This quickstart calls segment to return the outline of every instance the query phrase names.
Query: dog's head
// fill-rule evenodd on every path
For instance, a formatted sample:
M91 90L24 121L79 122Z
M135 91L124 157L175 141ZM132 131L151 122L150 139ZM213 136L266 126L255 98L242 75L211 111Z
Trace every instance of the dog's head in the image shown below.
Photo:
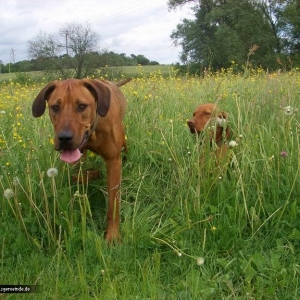
M55 150L62 151L61 159L68 162L73 162L78 160L81 156L80 151L84 146L88 139L92 128L97 118L97 114L104 118L109 111L111 96L111 91L106 84L97 80L87 80L69 79L62 81L54 81L45 86L39 93L35 99L32 106L32 113L34 117L40 117L46 111L46 102L48 103L49 113L51 121L53 125L55 134L54 143Z
M199 134L204 131L207 127L215 126L215 133L212 129L211 137L215 136L217 140L222 139L222 133L225 128L227 134L227 112L219 111L215 103L206 103L208 104L199 105L194 112L192 118L187 121L187 124L189 128L191 133L197 133Z

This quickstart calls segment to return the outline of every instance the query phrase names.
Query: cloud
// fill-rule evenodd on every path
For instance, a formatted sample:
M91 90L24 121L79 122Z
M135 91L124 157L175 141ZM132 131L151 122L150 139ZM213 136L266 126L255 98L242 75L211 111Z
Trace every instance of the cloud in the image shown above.
M11 53L14 52L16 61L29 59L27 52L27 42L33 39L42 31L52 34L58 32L62 25L68 22L87 23L92 25L94 30L100 34L100 50L104 48L117 53L136 54L141 54L152 60L167 64L178 61L178 55L181 49L173 47L170 37L172 32L183 17L190 18L190 9L181 10L169 12L167 8L167 0L154 0L146 2L138 0L112 0L108 1L90 0L84 0L84 6L79 0L50 0L46 1L34 0L27 1L19 0L0 0L0 34L1 38L0 51L0 59L5 63L11 62Z

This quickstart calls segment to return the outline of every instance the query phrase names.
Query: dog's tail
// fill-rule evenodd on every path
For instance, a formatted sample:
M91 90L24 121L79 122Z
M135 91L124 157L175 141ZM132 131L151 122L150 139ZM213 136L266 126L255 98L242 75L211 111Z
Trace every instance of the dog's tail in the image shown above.
M127 83L133 79L131 78L127 78L129 79L125 79L120 81L116 83L114 84L119 87L126 84Z

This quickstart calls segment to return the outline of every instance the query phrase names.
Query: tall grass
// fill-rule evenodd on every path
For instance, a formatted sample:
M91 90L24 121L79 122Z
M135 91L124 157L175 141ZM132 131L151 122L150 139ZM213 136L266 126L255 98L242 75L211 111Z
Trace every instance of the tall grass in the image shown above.
M77 170L61 162L53 149L53 133L48 115L36 120L31 115L31 103L42 85L2 84L0 100L0 154L1 166L0 189L0 284L37 284L41 288L38 294L18 295L18 299L187 299L299 299L299 249L300 245L299 204L299 117L298 113L300 75L298 71L281 74L267 74L261 71L253 72L246 77L227 72L208 75L204 78L176 78L171 71L169 78L164 78L160 72L152 73L150 77L140 76L121 88L128 101L126 128L130 155L123 166L121 213L122 243L115 247L107 246L104 240L106 201L105 171L101 158L90 155L87 165L102 169L101 179L84 185L74 184L70 178ZM189 132L185 123L198 104L217 101L221 108L229 113L229 123L238 146L231 149L234 166L215 167L212 155ZM47 170L54 167L58 170L58 176L48 177ZM203 150L207 158L204 166L200 167L199 160ZM86 166L79 166L79 174Z

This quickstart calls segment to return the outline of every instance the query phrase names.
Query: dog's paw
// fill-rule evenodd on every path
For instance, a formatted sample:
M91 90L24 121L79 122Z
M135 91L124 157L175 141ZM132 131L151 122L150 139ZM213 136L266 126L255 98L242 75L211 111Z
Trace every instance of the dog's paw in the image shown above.
M121 243L121 237L118 231L114 230L109 230L111 231L106 231L105 234L105 239L109 245L116 245Z

